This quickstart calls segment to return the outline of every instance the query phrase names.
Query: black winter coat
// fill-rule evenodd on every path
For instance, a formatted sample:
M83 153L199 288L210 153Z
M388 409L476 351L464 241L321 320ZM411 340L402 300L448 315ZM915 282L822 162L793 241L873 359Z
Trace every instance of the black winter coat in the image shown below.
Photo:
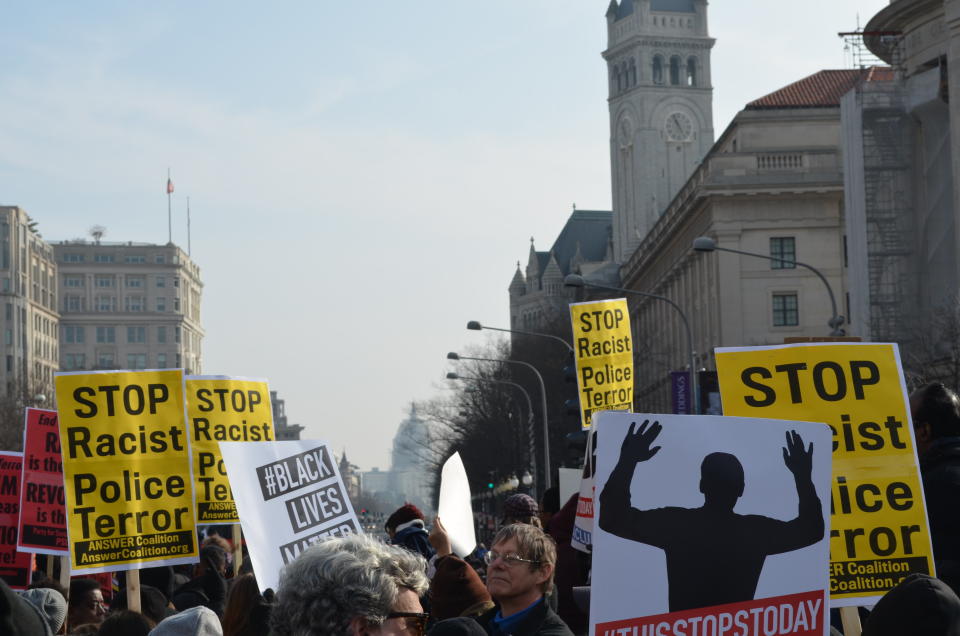
M920 465L934 554L938 576L957 590L960 583L960 495L960 438L942 438L921 458Z
M499 630L493 620L500 608L496 607L483 614L477 619L490 636L574 636L564 621L550 608L546 602L539 602L513 631L507 634Z

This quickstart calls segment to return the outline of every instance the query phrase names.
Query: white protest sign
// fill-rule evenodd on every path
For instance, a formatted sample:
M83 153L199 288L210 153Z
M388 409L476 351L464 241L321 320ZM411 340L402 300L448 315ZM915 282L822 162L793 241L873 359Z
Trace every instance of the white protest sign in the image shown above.
M736 634L794 634L820 636L828 634L828 566L830 515L831 431L825 424L752 418L607 413L596 416L598 438L591 606L591 635L637 634L718 636Z
M561 507L569 500L571 496L579 492L582 478L582 470L574 468L560 468L558 484L559 500Z
M438 508L438 516L449 537L453 552L459 556L464 558L472 552L476 546L476 539L469 484L462 460L457 451L442 466Z
M341 536L362 531L328 445L324 442L311 440L259 442L220 442L220 449L228 475L246 542L261 591L278 588L280 570L313 543L330 536Z

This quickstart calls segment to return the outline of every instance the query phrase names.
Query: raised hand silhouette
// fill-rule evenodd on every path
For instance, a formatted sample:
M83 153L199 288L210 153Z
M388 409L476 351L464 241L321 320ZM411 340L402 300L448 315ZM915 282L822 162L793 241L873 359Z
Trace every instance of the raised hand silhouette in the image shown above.
M799 549L821 540L824 535L823 509L811 479L813 444L806 447L797 431L786 431L786 445L782 450L785 466L794 476L798 505L797 517L788 521L759 515L740 515L734 509L745 488L745 473L740 460L729 452L715 452L705 455L700 466L700 491L704 497L704 505L698 508L666 507L645 510L633 507L631 492L635 472L661 450L661 446L652 446L663 430L659 422L646 420L638 428L635 422L631 424L621 446L619 459L598 497L600 503L598 525L606 532L664 550L666 556L669 604L671 612L716 605L753 600L766 556ZM637 481L638 488L656 489L658 474L645 467L639 470L646 477ZM675 436L670 442L684 443Z
M649 460L660 450L660 446L651 448L651 444L655 441L662 428L658 421L654 421L651 426L649 420L645 420L636 432L636 423L631 423L630 428L621 445L620 462L632 464Z
M795 431L790 431L785 433L786 437L786 446L782 450L784 462L786 466L793 474L796 479L811 479L812 469L813 444L811 442L809 446L805 451L802 437Z

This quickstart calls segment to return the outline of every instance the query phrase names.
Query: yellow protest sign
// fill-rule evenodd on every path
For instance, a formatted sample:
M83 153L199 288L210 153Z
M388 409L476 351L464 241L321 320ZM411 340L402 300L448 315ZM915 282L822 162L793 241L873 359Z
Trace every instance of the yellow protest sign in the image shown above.
M55 376L64 477L71 570L89 572L117 571L141 564L196 562L197 553L194 504L188 438L184 415L182 370L61 373Z
M910 573L934 574L932 551L906 391L896 344L836 343L717 349L715 355L724 415L826 422L833 431L833 455L830 582L833 606L870 605Z
M574 346L582 423L584 429L589 428L593 413L608 410L632 410L634 378L633 367L633 351L630 322L626 298L570 304L574 341Z
M270 396L267 381L219 376L188 376L185 381L188 419L190 425L194 486L197 501L198 523L239 523L239 518L219 447L220 441L272 441L274 437Z

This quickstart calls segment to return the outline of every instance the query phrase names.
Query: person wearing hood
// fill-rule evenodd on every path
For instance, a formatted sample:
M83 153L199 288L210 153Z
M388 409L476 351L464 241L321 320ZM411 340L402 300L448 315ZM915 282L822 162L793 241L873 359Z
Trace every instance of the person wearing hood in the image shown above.
M938 579L922 574L910 574L880 599L864 623L862 636L960 636L960 599L948 585Z
M922 386L910 395L910 405L923 485L937 575L960 594L960 507L956 504L960 496L960 399L957 394L938 382Z
M389 516L385 524L385 529L391 540L391 544L399 546L424 557L428 561L436 554L429 541L428 534L425 529L424 514L413 503L406 503Z
M198 605L166 618L158 624L149 632L149 636L224 636L219 618L210 608Z
M0 578L0 634L15 634L19 636L52 636L52 631L46 615L31 602L14 592L4 581Z

